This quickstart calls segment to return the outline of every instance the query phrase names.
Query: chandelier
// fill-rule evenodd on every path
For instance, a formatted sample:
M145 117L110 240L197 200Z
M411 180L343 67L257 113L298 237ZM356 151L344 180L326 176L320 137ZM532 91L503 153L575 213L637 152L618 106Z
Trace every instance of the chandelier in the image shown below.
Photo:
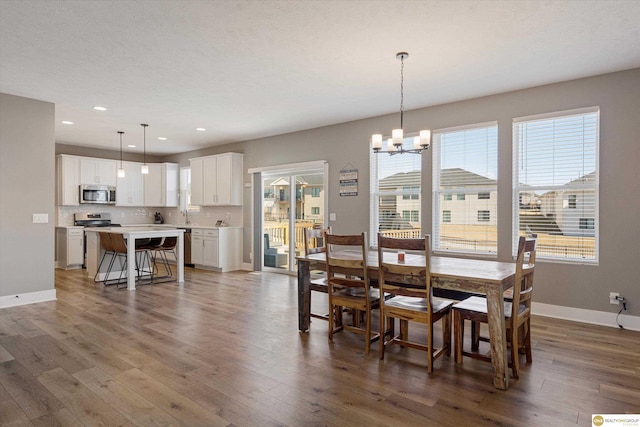
M420 154L425 150L429 148L431 140L431 130L423 130L419 131L419 136L415 136L413 139L414 144L412 149L407 149L403 148L404 133L403 130L404 97L403 93L404 79L404 60L410 55L406 52L398 52L395 57L401 61L400 110L400 128L392 130L392 138L387 139L387 150L382 150L383 137L382 134L373 134L371 140L372 146L374 153L387 153L391 155L407 153Z

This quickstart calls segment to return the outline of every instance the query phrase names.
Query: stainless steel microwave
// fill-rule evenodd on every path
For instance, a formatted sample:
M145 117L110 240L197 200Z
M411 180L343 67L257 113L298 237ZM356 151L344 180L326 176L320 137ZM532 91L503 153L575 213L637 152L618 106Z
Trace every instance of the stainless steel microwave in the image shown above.
M111 186L91 185L80 185L79 190L79 199L81 204L116 204L116 187Z

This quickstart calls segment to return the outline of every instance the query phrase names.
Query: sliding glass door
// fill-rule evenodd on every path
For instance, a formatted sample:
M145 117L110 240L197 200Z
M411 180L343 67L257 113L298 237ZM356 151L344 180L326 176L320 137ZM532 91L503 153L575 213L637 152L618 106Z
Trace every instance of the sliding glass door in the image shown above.
M325 220L326 198L324 167L307 169L289 168L284 167L281 169L266 171L261 174L262 196L262 226L259 239L262 239L262 265L265 270L273 269L285 272L297 272L295 257L304 253L304 228L324 226Z

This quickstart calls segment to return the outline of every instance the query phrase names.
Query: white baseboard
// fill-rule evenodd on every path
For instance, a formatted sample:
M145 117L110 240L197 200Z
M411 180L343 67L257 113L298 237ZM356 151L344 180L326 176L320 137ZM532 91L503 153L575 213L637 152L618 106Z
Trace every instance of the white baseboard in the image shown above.
M4 296L0 296L0 309L5 308L29 304L42 302L56 300L56 292L55 288L50 290L33 292L21 294L17 294Z
M533 314L541 316L561 319L585 323L618 328L618 323L616 322L617 312L613 313L591 310L567 307L553 305L533 302L532 307ZM623 311L619 316L618 320L625 329L640 331L640 317L625 315Z

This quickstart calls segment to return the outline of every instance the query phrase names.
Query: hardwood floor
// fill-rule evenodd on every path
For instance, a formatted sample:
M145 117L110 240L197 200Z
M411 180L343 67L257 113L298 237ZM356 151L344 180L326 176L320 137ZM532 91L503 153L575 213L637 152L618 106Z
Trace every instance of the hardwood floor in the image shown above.
M640 333L534 316L532 327L534 364L521 366L521 375L506 392L493 389L490 364L468 358L458 367L451 356L435 361L433 375L427 375L425 353L393 346L386 353L384 363L378 360L377 342L368 356L364 356L363 336L346 332L335 334L333 345L327 342L327 322L314 318L309 334L298 333L296 278L266 273L216 273L186 268L183 287L173 282L141 287L134 292L101 286L84 277L84 271L56 271L57 301L0 309L0 426L102 425L271 426L339 425L394 426L406 425L479 426L538 426L591 425L591 413L640 413ZM327 300L314 293L313 312L322 312ZM411 333L418 333L419 325L412 326Z

